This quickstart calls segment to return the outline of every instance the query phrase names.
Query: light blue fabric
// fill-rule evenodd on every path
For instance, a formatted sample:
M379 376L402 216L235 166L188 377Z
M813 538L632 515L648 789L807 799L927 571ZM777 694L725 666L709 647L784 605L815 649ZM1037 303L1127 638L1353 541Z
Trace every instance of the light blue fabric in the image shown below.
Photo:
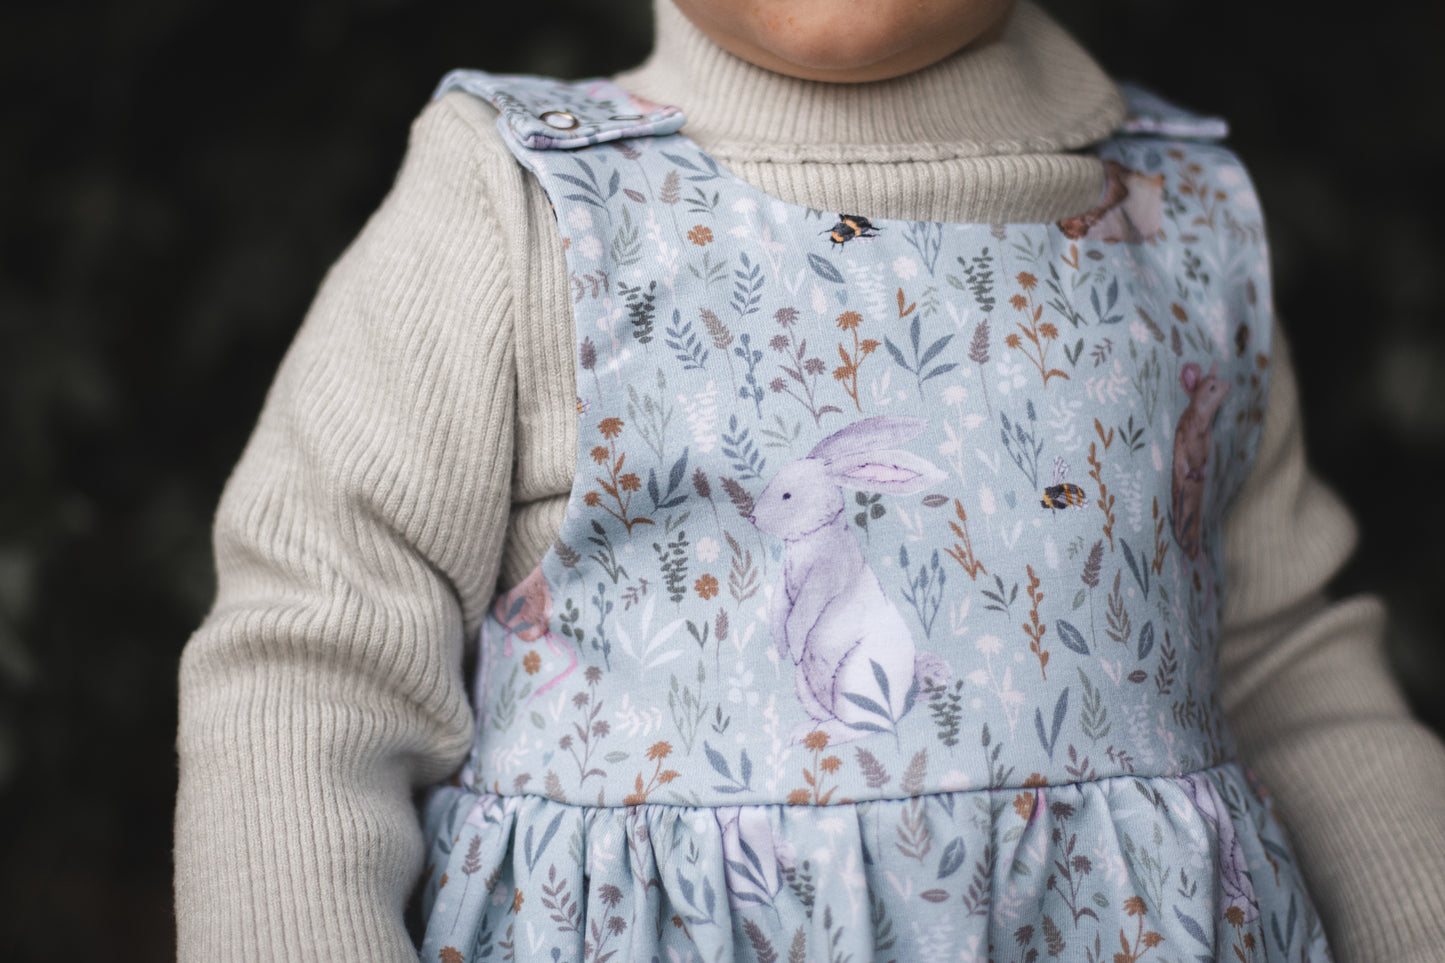
M1236 158L1214 143L1125 134L1100 147L1110 182L1101 208L1056 225L929 224L807 210L760 194L668 128L681 116L641 104L603 80L579 84L455 74L444 84L483 93L502 109L501 134L549 192L565 244L576 304L579 434L577 477L558 542L524 583L497 598L480 638L477 741L456 783L433 792L425 813L432 848L425 960L919 959L1326 960L1329 952L1279 827L1236 763L1216 691L1224 513L1250 468L1266 400L1271 306L1258 200ZM1130 130L1211 138L1220 127L1140 94ZM533 136L526 111L581 117L575 145Z

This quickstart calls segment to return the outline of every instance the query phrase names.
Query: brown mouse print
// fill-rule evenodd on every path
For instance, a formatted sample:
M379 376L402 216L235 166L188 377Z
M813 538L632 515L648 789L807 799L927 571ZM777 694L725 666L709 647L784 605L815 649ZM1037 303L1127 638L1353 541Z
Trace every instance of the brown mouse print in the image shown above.
M1148 175L1125 167L1116 161L1107 160L1106 165L1106 187L1104 199L1099 206L1080 215L1059 222L1060 229L1071 240L1087 239L1113 243L1141 243L1162 236L1163 188L1164 178L1162 174Z
M1198 364L1188 363L1181 369L1180 380L1191 400L1179 419L1174 437L1171 497L1175 537L1182 550L1191 559L1197 558L1200 550L1200 537L1206 470L1212 445L1212 424L1231 386L1217 377L1218 366L1214 364L1206 376Z

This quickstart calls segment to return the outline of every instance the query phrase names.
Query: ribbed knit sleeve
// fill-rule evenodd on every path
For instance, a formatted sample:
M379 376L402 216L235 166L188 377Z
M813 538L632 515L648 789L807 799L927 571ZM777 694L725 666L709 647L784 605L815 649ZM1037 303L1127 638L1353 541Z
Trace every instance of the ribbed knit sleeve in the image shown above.
M1282 338L1276 333L1276 358L1269 404L1257 463L1229 518L1226 532L1227 604L1221 659L1224 704L1243 756L1259 773L1288 832L1339 963L1423 963L1445 959L1445 745L1411 715L1392 676L1382 647L1384 608L1372 596L1331 603L1322 591L1353 550L1356 530L1345 506L1307 468L1296 386Z
M463 643L492 595L506 525L513 460L515 388L510 266L484 185L512 175L486 172L498 153L478 124L447 104L436 104L417 120L404 168L384 204L328 276L271 389L257 428L224 493L214 532L219 591L213 610L184 650L180 678L180 786L176 818L176 897L181 960L410 960L416 955L403 925L404 904L421 868L422 844L412 797L415 787L442 780L461 763L470 740L471 718L460 669Z

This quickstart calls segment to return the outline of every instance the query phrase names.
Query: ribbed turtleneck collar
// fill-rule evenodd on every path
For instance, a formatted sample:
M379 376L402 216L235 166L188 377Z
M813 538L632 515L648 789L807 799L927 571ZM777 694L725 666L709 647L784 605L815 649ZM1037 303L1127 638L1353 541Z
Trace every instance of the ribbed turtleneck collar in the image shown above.
M778 163L859 161L868 162L915 161L1066 152L1098 142L1116 128L1124 115L1118 90L1091 57L1062 28L1029 0L1020 0L1002 34L991 42L965 49L927 68L892 80L852 85L799 80L757 67L725 51L704 35L668 0L655 0L656 42L653 54L642 66L618 78L624 87L651 99L680 106L689 117L684 133L721 159Z

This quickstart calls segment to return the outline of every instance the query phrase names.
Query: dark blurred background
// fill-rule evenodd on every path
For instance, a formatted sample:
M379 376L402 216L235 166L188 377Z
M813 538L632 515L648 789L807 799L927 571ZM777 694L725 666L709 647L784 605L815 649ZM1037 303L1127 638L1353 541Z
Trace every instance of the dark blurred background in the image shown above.
M177 657L214 589L207 530L220 489L248 434L271 376L323 273L382 198L402 157L409 123L443 72L455 66L576 76L612 73L643 58L651 40L650 0L551 0L540 4L382 0L128 0L12 0L0 9L0 392L0 826L0 959L164 960L172 954L169 856ZM1279 306L1293 334L1314 461L1359 512L1364 542L1338 589L1380 591L1391 605L1390 651L1416 707L1438 730L1445 724L1440 485L1445 451L1444 219L1445 63L1434 47L1445 32L1445 7L1381 0L1334 20L1317 1L1053 0L1047 4L1116 75L1143 80L1189 105L1230 117L1236 146L1255 173L1272 228Z

